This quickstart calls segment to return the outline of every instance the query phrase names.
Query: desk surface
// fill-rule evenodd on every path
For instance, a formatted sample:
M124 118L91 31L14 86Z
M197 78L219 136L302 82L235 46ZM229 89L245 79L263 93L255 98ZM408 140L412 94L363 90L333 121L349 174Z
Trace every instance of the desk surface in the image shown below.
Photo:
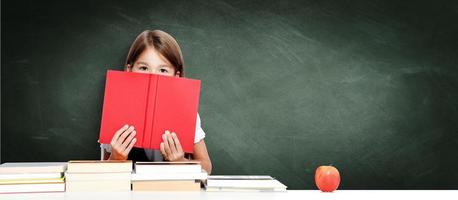
M331 193L323 193L317 190L289 190L286 192L201 192L103 192L81 193L46 193L24 194L6 194L0 195L0 199L4 200L7 199L54 199L59 200L63 199L80 200L98 199L107 200L124 199L129 200L156 199L167 199L174 200L178 199L195 200L199 200L216 199L220 200L231 199L267 200L276 199L282 200L297 199L306 200L327 199L331 200L340 199L346 199L350 200L361 199L365 200L370 199L392 200L397 199L429 199L427 200L436 199L458 199L458 190L341 190Z

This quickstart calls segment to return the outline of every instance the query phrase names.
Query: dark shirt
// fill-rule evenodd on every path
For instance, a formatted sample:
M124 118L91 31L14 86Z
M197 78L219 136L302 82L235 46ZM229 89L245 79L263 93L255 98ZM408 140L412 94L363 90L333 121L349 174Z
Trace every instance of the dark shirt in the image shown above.
M154 150L139 148L133 147L130 152L128 156L128 160L131 160L135 162L138 161L165 161L160 151L161 150ZM188 159L192 159L192 154L187 153L186 152L184 157Z

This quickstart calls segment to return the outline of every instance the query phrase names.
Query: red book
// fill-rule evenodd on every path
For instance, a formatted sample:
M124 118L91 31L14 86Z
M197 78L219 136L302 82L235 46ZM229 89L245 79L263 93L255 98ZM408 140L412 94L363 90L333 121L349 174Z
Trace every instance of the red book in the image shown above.
M117 71L108 70L106 80L102 117L99 142L103 144L109 144L116 131L126 124L131 125L135 127L137 141L134 147L149 149L155 149L159 151L163 133L168 130L176 133L184 152L193 153L196 121L200 90L200 80L165 76L159 75Z

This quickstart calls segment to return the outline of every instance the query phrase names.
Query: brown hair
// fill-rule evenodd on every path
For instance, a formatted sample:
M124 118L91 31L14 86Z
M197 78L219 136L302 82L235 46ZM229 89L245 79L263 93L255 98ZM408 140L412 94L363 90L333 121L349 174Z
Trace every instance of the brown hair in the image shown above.
M126 69L130 64L131 68L142 52L147 48L153 48L169 61L175 69L175 74L179 72L179 76L182 77L184 76L184 62L180 47L175 39L169 34L163 31L159 30L146 30L139 34L132 44L129 51L125 64Z

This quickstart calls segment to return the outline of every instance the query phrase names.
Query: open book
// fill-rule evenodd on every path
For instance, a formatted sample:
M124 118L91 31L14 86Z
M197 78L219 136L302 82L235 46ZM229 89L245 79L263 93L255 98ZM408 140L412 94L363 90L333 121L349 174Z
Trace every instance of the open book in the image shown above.
M241 175L237 176L230 175L226 176L219 175L217 176L208 176L206 186L206 191L286 191L287 186L281 183L281 182L270 176L260 175L262 176L245 176Z
M200 80L195 80L191 79L158 75L116 71L109 70L107 73L103 108L99 142L103 144L109 144L116 131L126 124L131 125L135 127L137 141L134 147L159 150L162 140L162 135L167 130L176 133L184 152L192 153L194 144L195 130L200 90Z

